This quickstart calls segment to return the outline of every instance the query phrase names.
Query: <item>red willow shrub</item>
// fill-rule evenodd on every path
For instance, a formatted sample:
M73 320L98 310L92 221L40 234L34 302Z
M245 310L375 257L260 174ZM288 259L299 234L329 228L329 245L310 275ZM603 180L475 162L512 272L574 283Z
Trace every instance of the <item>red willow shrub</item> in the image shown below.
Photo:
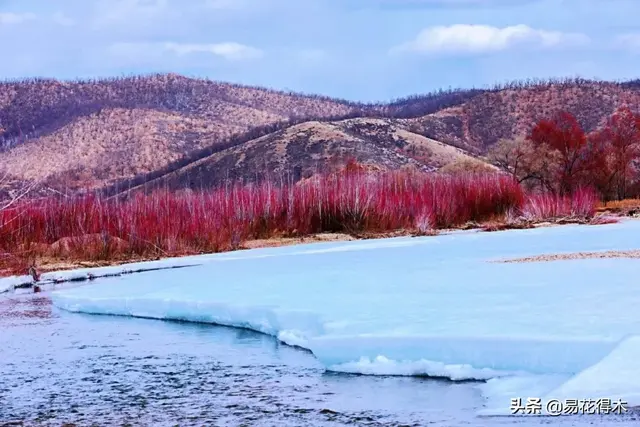
M563 218L569 217L576 218L590 218L595 214L599 199L597 192L589 188L579 188L573 192L571 196L561 196L550 193L537 194L528 196L522 211L524 218L535 221Z
M525 196L520 186L508 176L501 174L440 175L403 172L370 173L357 169L344 173L310 178L296 185L276 186L268 182L246 186L234 185L203 192L180 192L160 191L147 195L138 193L125 200L103 200L93 196L70 198L54 198L26 201L0 213L0 252L18 253L36 248L40 254L46 247L63 247L74 256L86 258L89 251L97 258L112 258L119 255L174 255L235 249L245 240L278 236L300 236L323 232L346 232L351 233L384 232L403 229L424 232L431 228L453 227L471 221L479 222L502 216L509 211L521 209ZM103 246L89 250L88 245Z

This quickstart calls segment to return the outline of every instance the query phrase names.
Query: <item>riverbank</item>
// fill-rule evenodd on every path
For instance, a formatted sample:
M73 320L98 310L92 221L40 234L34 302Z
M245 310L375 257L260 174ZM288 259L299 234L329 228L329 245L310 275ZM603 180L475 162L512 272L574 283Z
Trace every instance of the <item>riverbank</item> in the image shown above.
M432 230L427 233L418 233L414 231L402 230L384 233L321 233L298 237L284 237L265 239L255 239L244 242L236 249L214 253L186 253L167 257L120 256L114 259L100 260L90 260L48 257L37 258L37 268L38 280L34 281L28 270L20 271L4 270L0 271L0 281L4 281L5 285L0 287L0 293L22 288L32 288L35 282L44 287L69 282L88 281L103 277L121 276L141 272L195 266L201 257L213 256L218 253L232 254L253 249L286 247L306 244L373 240L378 239L443 235L458 232L491 232L524 229L556 227L566 225L603 225L615 223L625 218L620 214L613 215L606 213L601 213L591 218L560 218L550 221L529 222L521 220L506 221L490 221L478 224L471 222L459 227L439 230ZM610 257L619 258L639 258L640 253L633 251L633 253L619 252L610 254L592 253L584 253L551 255L518 259L504 259L496 262L528 262L549 261L559 259L574 259Z
M474 230L487 232L540 227L568 224L588 224L597 222L580 219L565 218L554 221L547 221L536 223L511 223L493 221L480 224L470 223L460 227L440 230L432 230L427 233L418 233L414 231L404 230L382 233L357 233L352 234L340 233L321 233L298 237L281 237L249 240L240 244L238 248L220 252L232 252L252 249L299 245L300 244L378 239L398 237L409 237L423 235L436 235L456 231L470 231ZM169 256L142 256L134 254L122 254L110 259L100 259L96 260L77 258L49 256L45 255L36 257L34 265L38 274L67 270L116 266L133 263L156 261L162 259L171 259L189 256L210 254L199 252L186 252ZM29 266L25 262L23 266L0 270L0 277L28 274Z
M291 190L266 185L259 187L240 187L204 193L156 193L148 196L140 195L125 201L85 198L35 201L0 213L0 277L31 274L37 280L39 275L55 271L113 266L187 256L309 243L375 239L393 237L435 235L456 230L498 231L568 224L607 224L626 216L637 216L640 211L640 200L628 200L599 205L594 194L584 190L566 198L547 194L525 195L520 188L502 176L482 176L440 177L396 174L383 175L349 175L308 182Z
M257 184L241 184L201 191L179 191L159 190L148 194L138 193L122 198L109 198L93 195L26 200L0 212L0 269L20 274L28 270L44 271L74 266L100 265L197 254L225 252L250 247L300 243L304 239L313 241L316 235L347 235L358 239L408 235L427 235L450 229L484 227L488 230L529 227L532 223L568 218L593 218L597 204L597 193L587 189L580 189L570 195L530 194L505 174L465 174L457 175L410 173L403 170L381 173L353 172L317 177L292 185L278 185L268 182Z

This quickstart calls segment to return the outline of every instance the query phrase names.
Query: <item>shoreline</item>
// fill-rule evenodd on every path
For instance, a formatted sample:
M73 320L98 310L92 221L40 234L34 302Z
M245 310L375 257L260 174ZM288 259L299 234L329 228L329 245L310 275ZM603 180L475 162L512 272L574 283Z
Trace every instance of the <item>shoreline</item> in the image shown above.
M0 281L14 279L9 287L0 288L0 295L15 289L28 289L36 285L52 285L71 282L89 281L102 277L111 277L149 271L187 267L197 265L192 263L181 264L180 260L186 260L191 257L214 255L215 253L186 253L173 256L151 256L147 257L139 256L126 257L110 260L101 260L93 261L43 257L38 260L38 274L45 276L36 281L26 274L18 275L5 271L0 273ZM620 215L598 215L589 220L581 218L560 218L553 221L504 223L506 222L469 223L456 228L435 230L425 233L418 233L406 230L399 230L394 232L353 234L339 233L323 233L298 237L278 237L266 239L249 240L240 244L238 249L216 253L229 253L254 249L291 246L314 243L355 241L390 238L434 236L464 231L473 232L491 232L571 225L598 225L609 224L632 218ZM494 260L488 262L505 263L534 262L570 259L623 257L628 258L640 258L640 251L609 251L605 254L601 253L551 254L525 258ZM96 270L94 274L85 270ZM103 275L98 271L104 270Z

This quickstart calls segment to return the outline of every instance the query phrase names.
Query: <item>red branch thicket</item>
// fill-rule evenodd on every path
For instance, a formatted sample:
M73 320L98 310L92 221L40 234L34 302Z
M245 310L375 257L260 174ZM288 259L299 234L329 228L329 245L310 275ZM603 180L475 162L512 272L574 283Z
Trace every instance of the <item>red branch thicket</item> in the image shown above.
M589 218L595 215L599 200L597 192L590 188L579 188L570 195L563 196L550 193L535 194L528 196L522 211L524 218L531 221L541 221L566 217L573 218L577 217L582 218Z
M145 255L149 254L168 255L229 250L239 247L245 240L281 236L301 236L324 232L371 233L404 230L426 231L435 228L453 227L471 221L477 222L502 217L508 212L523 207L526 198L521 187L508 176L501 174L472 174L452 176L402 172L367 172L356 169L349 172L311 178L292 186L275 186L267 182L258 185L232 186L201 192L182 192L158 191L151 194L135 194L124 200L105 200L92 196L73 198L52 198L26 201L0 213L0 252L12 254L23 251L66 250L86 258L89 244L101 246L94 256L100 258L110 258L114 251ZM98 238L87 240L87 235Z
M94 196L68 198L60 197L24 201L0 212L0 267L6 271L23 271L40 256L81 260L125 260L141 257L172 256L239 249L246 240L311 235L316 233L333 232L367 235L401 230L424 235L435 229L452 228L471 222L502 221L515 214L529 220L541 220L571 216L589 216L593 214L598 200L594 191L580 190L567 197L551 194L528 195L510 175L501 173L444 175L401 171L389 172L373 172L352 166L341 173L313 177L291 186L276 186L268 182L250 185L235 185L201 192L160 190L150 194L136 193L125 199L104 199Z

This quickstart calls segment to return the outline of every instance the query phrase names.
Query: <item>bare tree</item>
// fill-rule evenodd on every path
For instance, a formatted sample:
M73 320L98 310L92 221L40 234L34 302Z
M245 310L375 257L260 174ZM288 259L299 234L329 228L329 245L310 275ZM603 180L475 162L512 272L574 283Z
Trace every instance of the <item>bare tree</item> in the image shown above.
M33 182L31 183L21 183L17 189L6 190L8 197L0 202L0 211L3 211L13 206L19 201L27 196L33 189L37 184ZM5 170L4 172L0 174L0 189L4 189L9 187L11 183L10 176Z
M553 150L549 150L542 146L536 146L530 141L522 137L511 140L504 139L500 140L489 149L488 156L489 161L500 168L510 173L515 181L519 183L528 184L536 184L550 191L554 191L554 177L558 172L560 161L558 152Z
M16 186L11 180L11 178L6 171L0 174L0 189L4 192L6 196L0 199L0 231L9 224L19 219L25 212L20 209L15 209L18 205L19 201L27 197L37 184L33 183L21 183ZM26 262L31 267L28 272L33 278L38 277L35 267L35 259L31 260L33 254L28 249L21 252L16 252L6 248L6 252L0 252L0 264L3 268L9 265L13 266L22 265ZM2 246L7 242L0 242Z
M489 161L500 168L512 174L513 178L519 182L521 182L531 177L529 171L529 165L531 158L532 147L522 136L515 139L501 139L489 149L488 156Z

